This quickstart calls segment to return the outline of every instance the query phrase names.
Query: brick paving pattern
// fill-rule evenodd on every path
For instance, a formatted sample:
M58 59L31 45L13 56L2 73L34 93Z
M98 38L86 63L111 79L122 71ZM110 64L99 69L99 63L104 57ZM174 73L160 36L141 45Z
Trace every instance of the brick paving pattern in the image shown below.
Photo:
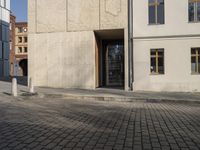
M140 103L118 102L112 102L85 100L66 100L57 98L51 99L26 99L17 100L6 97L1 97L0 104L0 150L26 150L30 149L37 150L68 150L72 149L79 150L83 149L88 150L92 149L96 150L100 150L104 149L109 150L129 150L133 149L138 150L142 149L146 150L150 149L161 150L175 149L188 150L186 149L196 150L200 150L200 105L196 105L169 103Z

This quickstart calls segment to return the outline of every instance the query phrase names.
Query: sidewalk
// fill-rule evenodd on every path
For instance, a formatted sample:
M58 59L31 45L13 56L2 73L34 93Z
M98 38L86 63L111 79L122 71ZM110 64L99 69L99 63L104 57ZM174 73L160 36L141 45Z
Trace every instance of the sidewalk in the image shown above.
M13 79L9 78L0 78L0 94L11 95L11 89L12 85L11 83L12 81L11 80ZM28 89L27 87L26 78L20 78L20 76L17 80L18 84L18 91L19 95L20 95L25 92L27 93Z
M54 88L38 87L34 90L39 94L32 97L37 98L58 98L67 99L88 100L109 101L135 102L166 102L187 103L191 103L200 104L200 93L193 93L165 92L130 92L122 90L116 89L110 89L102 88L94 90L74 89L66 89ZM10 80L6 80L2 81L1 79L0 84L0 95L11 95L11 82ZM25 99L31 96L28 92L28 87L24 84L18 84L18 95L24 99Z
M189 103L196 103L200 104L200 93L189 93L169 92L131 92L115 89L105 89L105 88L93 90L73 89L64 89L44 88L40 88L42 87L35 89L37 90L40 97L55 98L76 99L82 100L87 99L105 101L117 101L134 102L138 101L147 102L168 102Z

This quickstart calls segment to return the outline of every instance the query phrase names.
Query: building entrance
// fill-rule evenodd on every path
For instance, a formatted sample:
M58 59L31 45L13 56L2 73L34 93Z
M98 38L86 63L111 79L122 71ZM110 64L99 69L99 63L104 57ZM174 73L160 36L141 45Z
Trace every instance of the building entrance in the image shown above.
M123 44L117 43L113 44L108 44L106 47L105 63L105 70L106 82L106 86L120 86L120 87L124 85L124 48Z
M124 81L125 76L124 57L124 30L105 30L95 31L96 43L95 59L96 61L96 87L100 87L117 88L123 89L125 80Z

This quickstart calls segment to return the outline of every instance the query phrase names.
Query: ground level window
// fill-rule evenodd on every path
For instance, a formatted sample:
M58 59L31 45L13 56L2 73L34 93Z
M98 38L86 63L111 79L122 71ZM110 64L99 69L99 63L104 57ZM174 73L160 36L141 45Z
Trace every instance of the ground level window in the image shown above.
M192 48L191 51L191 68L192 74L200 74L200 48Z
M151 73L152 74L164 74L164 49L151 49L151 71L150 69Z

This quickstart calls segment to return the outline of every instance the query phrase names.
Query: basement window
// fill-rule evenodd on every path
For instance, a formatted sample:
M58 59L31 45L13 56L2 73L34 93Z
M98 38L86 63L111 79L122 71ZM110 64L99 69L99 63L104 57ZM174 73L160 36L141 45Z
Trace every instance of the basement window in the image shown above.
M192 74L200 74L200 48L192 48L191 51L191 68Z
M150 65L151 69L150 67L151 74L155 75L158 74L164 74L164 49L151 49L150 56L151 54L151 61L150 59L151 63L151 67Z

